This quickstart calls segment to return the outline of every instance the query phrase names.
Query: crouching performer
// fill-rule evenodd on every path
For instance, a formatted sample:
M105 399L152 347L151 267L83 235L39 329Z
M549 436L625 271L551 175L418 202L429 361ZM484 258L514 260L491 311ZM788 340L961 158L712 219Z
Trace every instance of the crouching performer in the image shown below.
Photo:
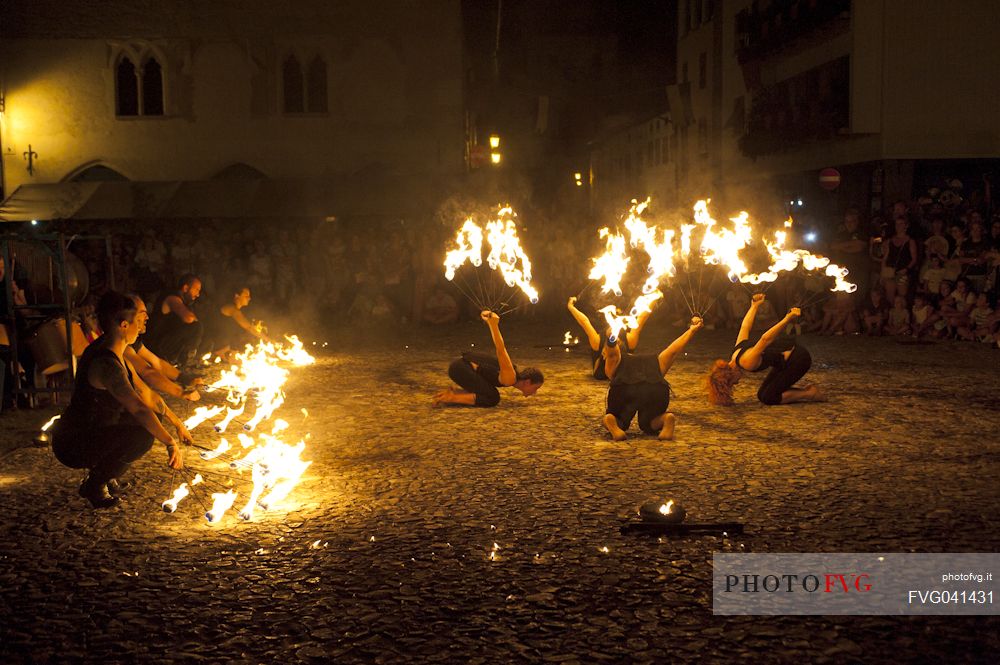
M774 405L826 401L826 395L815 385L797 385L811 367L811 355L805 347L794 339L782 336L782 331L801 315L800 308L792 307L787 315L755 340L750 339L757 311L764 299L764 294L755 294L737 337L737 342L729 360L721 359L715 360L708 376L708 394L710 403L723 406L734 405L733 390L745 372L760 372L766 369L770 370L758 390L757 396L760 402L766 405Z
M647 434L656 434L661 441L673 439L676 420L675 415L669 412L670 387L665 377L677 356L703 324L701 317L693 317L687 331L680 336L658 354L636 354L622 353L617 343L610 342L604 347L605 361L605 370L611 381L607 395L607 405L603 423L615 441L623 441L626 437L626 431L637 414L640 429Z
M485 309L480 316L489 328L496 351L496 355L473 352L466 352L449 366L448 375L460 388L441 391L434 398L434 406L449 404L485 407L495 407L500 401L499 387L514 387L527 397L535 394L544 381L543 373L535 368L527 367L519 370L511 361L499 329L499 315Z
M98 304L98 316L104 335L86 348L80 360L70 404L53 428L52 450L57 459L70 468L88 468L89 474L79 488L79 494L88 500L94 508L110 508L117 504L119 498L111 493L119 490L118 480L131 464L149 451L155 438L166 445L169 466L175 469L183 468L183 457L179 443L192 444L191 435L160 397L151 392L123 357L126 346L136 341L141 325L134 299L116 292L107 292ZM166 418L176 428L177 438L170 435L160 422L158 414Z

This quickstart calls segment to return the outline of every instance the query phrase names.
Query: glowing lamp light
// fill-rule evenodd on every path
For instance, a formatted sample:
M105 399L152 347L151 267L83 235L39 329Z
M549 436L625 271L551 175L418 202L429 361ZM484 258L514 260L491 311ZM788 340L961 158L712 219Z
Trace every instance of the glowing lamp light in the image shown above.
M500 164L502 158L500 153L494 152L490 154L492 164L496 165Z
M815 232L809 232L804 235L804 239L808 242L812 243L816 241L818 236Z
M489 142L490 148L494 150L499 148L500 142L500 138L497 134L492 134L489 138Z

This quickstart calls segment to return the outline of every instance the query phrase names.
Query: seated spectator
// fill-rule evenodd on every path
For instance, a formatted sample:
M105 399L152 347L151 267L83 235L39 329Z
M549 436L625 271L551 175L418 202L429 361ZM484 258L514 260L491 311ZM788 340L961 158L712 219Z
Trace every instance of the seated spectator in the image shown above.
M442 325L457 322L459 315L459 307L456 300L438 283L423 304L423 322L433 325Z
M233 289L228 300L220 305L209 306L204 316L204 342L200 350L219 356L224 356L232 352L242 352L248 344L252 345L259 340L267 342L271 341L260 323L248 320L242 311L251 301L251 292L249 287L239 286Z
M882 336L889 308L883 293L880 288L874 288L870 290L869 295L863 305L861 310L863 327L866 335L873 336Z
M889 310L887 322L885 329L886 334L893 335L903 335L908 333L910 329L910 313L907 309L906 299L901 296L897 296L894 300L894 304L893 308Z
M911 309L911 326L910 330L913 335L919 339L930 331L932 325L936 319L934 309L931 305L927 296L923 294L917 294L914 298L914 303Z
M824 316L819 333L825 335L839 335L857 332L858 324L854 303L853 294L842 292L838 292L826 302L824 309Z
M978 293L983 291L989 269L989 260L986 254L991 250L990 243L986 238L982 222L977 220L970 223L969 230L969 236L962 245L960 250L959 259L963 267L963 276L969 283L970 288Z
M203 331L202 324L191 308L201 294L201 281L196 275L185 274L178 281L177 289L162 296L154 309L149 322L149 333L144 343L157 355L173 365L183 366L192 362L191 356L196 352L200 344Z
M975 305L969 312L969 323L957 329L957 338L967 340L977 340L986 343L992 343L994 340L991 328L991 324L994 311L989 304L988 295L981 293L977 298Z
M976 299L975 295L969 291L968 282L963 279L958 279L953 290L948 282L942 283L942 294L947 289L947 293L939 303L939 312L944 323L944 334L951 339L956 335L959 328L968 325L968 314Z

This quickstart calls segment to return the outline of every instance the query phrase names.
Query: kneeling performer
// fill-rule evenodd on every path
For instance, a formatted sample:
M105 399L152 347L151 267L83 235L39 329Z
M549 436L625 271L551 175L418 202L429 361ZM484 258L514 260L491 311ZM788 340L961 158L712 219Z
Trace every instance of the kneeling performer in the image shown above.
M489 328L496 351L496 355L473 352L465 352L449 366L449 377L459 386L458 390L450 389L439 392L434 398L434 406L449 404L485 407L495 407L500 401L499 387L513 387L521 391L526 398L535 394L544 381L543 373L536 368L528 367L518 370L509 357L499 329L499 315L485 309L480 316Z
M669 440L673 438L676 417L669 412L670 388L665 376L677 356L703 324L701 317L692 317L689 329L658 354L623 354L616 342L605 346L605 371L612 381L607 394L607 405L603 423L615 441L623 441L626 437L626 432L637 413L640 430L649 434L657 434L660 440Z

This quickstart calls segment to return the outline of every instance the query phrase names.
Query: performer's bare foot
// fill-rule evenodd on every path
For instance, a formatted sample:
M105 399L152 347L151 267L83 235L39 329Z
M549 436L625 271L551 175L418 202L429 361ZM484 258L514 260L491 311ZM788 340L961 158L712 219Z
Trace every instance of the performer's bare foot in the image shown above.
M807 391L812 395L812 401L819 402L823 402L828 401L828 397L818 386L814 385L810 385Z
M663 414L663 425L659 433L658 438L660 440L673 440L673 438L676 422L676 418L674 414L670 413Z
M619 427L616 417L612 414L605 414L602 421L604 425L611 435L614 441L624 441L626 438L626 432Z

